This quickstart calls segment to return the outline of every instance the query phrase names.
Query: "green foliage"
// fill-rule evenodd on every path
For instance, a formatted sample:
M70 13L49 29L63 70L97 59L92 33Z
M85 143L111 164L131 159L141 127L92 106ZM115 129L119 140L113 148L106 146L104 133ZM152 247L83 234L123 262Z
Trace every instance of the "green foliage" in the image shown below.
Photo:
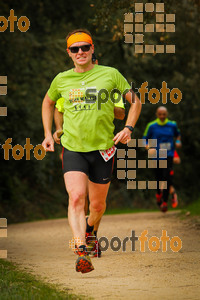
M15 22L15 32L11 33L8 29L0 35L1 45L0 51L1 71L1 75L8 75L8 96L1 96L1 106L8 106L8 117L1 117L0 124L0 143L3 144L8 138L12 138L12 146L19 144L23 146L26 142L26 138L30 138L31 143L35 146L42 143L44 137L41 116L41 106L44 96L47 91L52 80L56 74L69 68L72 67L71 63L66 54L66 43L65 38L68 32L75 28L83 26L90 15L90 6L86 0L85 5L79 10L79 1L62 1L56 4L56 10L54 1L37 1L30 3L19 1L14 5L12 0L0 4L0 11L7 19L10 14L10 9L14 9L15 15L19 17L23 15L27 16L30 20L30 28L26 33L22 33L18 30ZM15 161L10 152L10 158L6 162L3 157L3 150L0 149L1 170L0 179L0 215L7 218L9 222L15 222L55 216L66 216L67 199L62 176L61 164L60 157L61 147L56 147L56 151L53 155L48 153L42 161L37 161L32 153L30 162L23 157L20 161Z
M180 166L175 166L175 186L181 197L181 201L182 205L190 202L195 199L199 195L200 171L200 163L198 157L200 146L200 134L199 130L200 124L199 113L200 101L199 96L200 88L199 90L200 51L199 53L200 42L198 38L200 21L199 17L200 9L200 2L192 0L175 2L176 1L170 1L165 2L165 13L175 13L176 23L176 32L171 34L167 33L149 33L144 35L144 40L146 44L176 44L176 54L134 54L134 44L125 44L123 34L124 13L134 13L134 3L139 1L119 1L111 0L109 1L104 1L102 5L97 1L96 8L97 13L93 19L93 24L98 28L97 32L105 34L106 40L101 42L98 48L101 58L100 63L107 64L117 67L125 76L129 82L133 82L134 88L139 88L143 82L148 81L148 89L155 88L160 89L162 85L162 81L166 81L171 91L175 87L181 90L183 97L181 102L176 105L171 102L168 94L168 101L166 106L169 112L169 118L176 121L181 131L183 145L182 149L178 151L181 157L182 162ZM141 138L147 123L155 119L155 113L157 106L162 105L161 101L155 105L151 104L146 97L146 102L143 106L141 115L137 124L134 137ZM128 190L125 194L125 200L121 203L133 203L138 205L138 201L147 208L145 198L152 203L154 193L147 191L136 191L132 192ZM144 13L144 23L155 23L155 13L150 14ZM149 175L149 170L143 170L143 180L147 179ZM144 153L138 149L136 153L144 158Z
M29 136L34 147L43 141L43 131L41 117L41 106L43 98L52 80L56 74L73 66L66 54L66 43L65 38L68 32L76 28L85 27L91 31L94 37L95 49L100 64L116 67L137 88L141 86L142 82L147 81L149 90L153 87L160 90L162 81L166 81L170 89L177 87L182 91L183 99L177 106L168 100L167 107L169 111L169 118L177 122L182 134L183 147L180 154L183 163L175 168L175 178L176 188L182 198L182 205L195 199L199 194L199 177L200 163L198 157L200 147L199 90L199 64L200 60L198 35L200 26L199 21L200 6L199 1L189 0L174 1L170 0L165 3L166 13L176 13L176 32L172 34L162 33L150 33L145 35L145 42L176 44L176 54L146 54L142 55L134 53L134 45L124 43L123 31L124 13L134 12L134 1L108 0L91 2L87 0L82 3L78 0L58 1L37 0L31 2L19 0L15 3L10 0L1 2L0 14L7 18L13 8L17 17L26 16L30 19L30 29L25 33L21 33L15 23L15 32L11 33L8 29L0 35L0 52L1 70L0 75L8 75L8 96L0 96L1 106L8 106L8 116L0 118L0 144L4 143L6 139L12 137L12 146L19 144L23 146ZM67 199L63 181L59 155L61 151L60 147L56 147L56 153L48 153L42 161L38 161L31 154L31 161L26 161L24 157L19 161L15 161L11 155L9 161L4 161L2 148L0 150L1 169L0 178L0 216L8 218L8 222L13 222L66 215ZM108 197L108 207L131 207L148 208L154 207L154 192L146 191L127 191L125 182L116 179L116 167L115 165L114 178ZM155 118L155 111L158 105L153 105L147 99L136 127L134 138L141 138L147 123ZM142 174L137 175L144 180L153 176L145 169ZM145 15L145 22L153 20L156 14ZM116 131L123 129L123 122L117 121L116 126ZM138 157L142 157L147 154L138 151Z

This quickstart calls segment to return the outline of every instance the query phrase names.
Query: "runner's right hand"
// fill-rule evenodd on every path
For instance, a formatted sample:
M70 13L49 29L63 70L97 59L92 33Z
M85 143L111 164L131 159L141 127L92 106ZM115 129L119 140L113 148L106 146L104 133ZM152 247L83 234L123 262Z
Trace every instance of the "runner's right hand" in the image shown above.
M63 133L63 130L61 129L57 130L56 130L53 135L54 141L58 144L60 144L60 138Z
M45 151L54 152L54 141L52 136L47 136L42 143L42 145L45 150Z

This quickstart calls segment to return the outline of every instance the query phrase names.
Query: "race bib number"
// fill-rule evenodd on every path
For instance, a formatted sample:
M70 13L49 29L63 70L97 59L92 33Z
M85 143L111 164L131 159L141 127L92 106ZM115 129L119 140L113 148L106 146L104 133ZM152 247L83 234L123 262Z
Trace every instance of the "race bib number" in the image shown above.
M106 150L99 150L100 153L103 158L106 162L112 158L115 154L117 148L114 146Z
M164 149L171 150L171 143L160 143L160 149Z

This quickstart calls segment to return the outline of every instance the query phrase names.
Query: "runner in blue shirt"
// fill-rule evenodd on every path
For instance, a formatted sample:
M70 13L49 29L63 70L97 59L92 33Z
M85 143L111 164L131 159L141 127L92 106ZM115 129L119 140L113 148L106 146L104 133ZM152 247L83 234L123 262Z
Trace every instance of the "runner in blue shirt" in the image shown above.
M157 147L151 150L158 153L156 153L156 160L167 159L167 168L159 168L159 164L155 170L157 183L157 195L156 193L157 203L162 211L165 212L167 211L167 204L169 193L169 188L172 184L173 174L173 160L175 147L175 143L177 148L181 148L181 137L180 132L175 121L171 121L167 118L168 112L165 107L162 106L157 109L156 113L157 119L149 123L146 127L143 138L145 137L148 148L148 139L157 139ZM159 158L159 149L167 149L167 158ZM159 181L167 181L167 188L162 191L159 187ZM172 199L172 207L176 207L178 204L176 194Z

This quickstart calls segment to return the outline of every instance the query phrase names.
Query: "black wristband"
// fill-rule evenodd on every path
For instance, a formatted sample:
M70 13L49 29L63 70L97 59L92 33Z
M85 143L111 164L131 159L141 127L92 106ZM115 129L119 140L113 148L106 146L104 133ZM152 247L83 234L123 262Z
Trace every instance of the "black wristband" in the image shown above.
M134 128L132 126L126 125L125 128L128 128L132 133L134 130Z

